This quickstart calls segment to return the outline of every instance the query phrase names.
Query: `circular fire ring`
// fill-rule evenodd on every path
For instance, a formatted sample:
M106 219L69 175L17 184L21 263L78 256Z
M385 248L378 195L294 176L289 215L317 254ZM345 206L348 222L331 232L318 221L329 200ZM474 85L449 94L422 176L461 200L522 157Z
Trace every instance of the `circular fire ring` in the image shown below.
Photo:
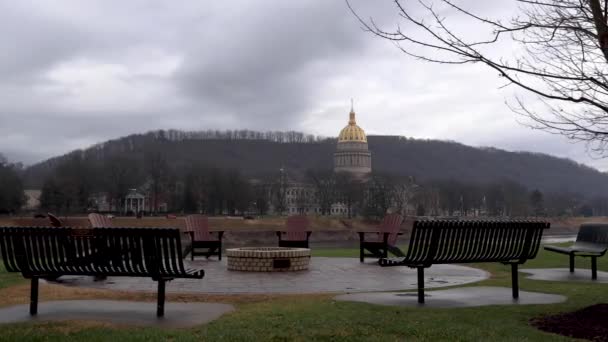
M240 248L235 248L227 249L226 253L228 260L228 270L259 272L282 272L307 270L309 265L310 257L310 249L306 248L268 247L244 247Z

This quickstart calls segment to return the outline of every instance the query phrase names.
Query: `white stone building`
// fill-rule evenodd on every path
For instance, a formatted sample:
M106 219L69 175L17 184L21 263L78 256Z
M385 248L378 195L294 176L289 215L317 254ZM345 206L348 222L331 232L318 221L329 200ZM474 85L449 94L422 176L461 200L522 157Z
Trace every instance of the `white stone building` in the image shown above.
M367 138L363 129L356 124L355 113L351 106L348 124L340 132L334 156L334 172L337 173L343 172L351 174L356 179L362 182L366 181L371 172L371 153L368 148ZM291 215L298 214L322 214L322 210L319 204L316 192L317 190L313 184L300 180L292 179L287 170L281 168L280 181L280 186L284 194L284 210L283 214ZM333 216L348 216L348 207L343 203L337 202L330 205L329 214ZM280 214L276 206L276 201L271 200L269 213ZM269 185L269 192L271 192L271 186ZM272 198L271 194L268 198Z

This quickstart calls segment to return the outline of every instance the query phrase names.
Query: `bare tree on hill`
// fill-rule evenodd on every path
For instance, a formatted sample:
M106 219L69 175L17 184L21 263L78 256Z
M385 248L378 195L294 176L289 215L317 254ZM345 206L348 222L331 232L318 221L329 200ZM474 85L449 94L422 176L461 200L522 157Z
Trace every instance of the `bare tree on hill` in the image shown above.
M366 20L346 1L348 6L367 31L395 43L402 52L417 59L433 63L460 65L467 64L483 64L506 80L506 85L513 85L538 96L545 106L545 111L534 108L523 99L517 98L509 105L511 109L529 119L525 124L534 128L565 136L571 140L585 142L589 150L603 156L608 155L608 81L607 75L608 47L608 0L511 0L512 5L518 5L516 14L513 18L501 17L499 12L495 18L481 16L470 6L460 5L457 0L418 0L406 1L394 0L396 10L402 20L399 27L392 29L381 28L373 19ZM457 22L475 26L468 33ZM445 18L441 13L449 13Z
M145 168L150 184L150 188L152 200L151 211L157 214L159 205L159 198L164 191L170 177L169 176L170 170L168 162L164 155L159 152L153 152L146 155L144 159Z
M138 166L136 162L131 159L124 156L114 156L107 159L104 164L101 171L105 179L105 187L108 191L110 200L115 206L117 208L122 208L124 199L128 193L129 189L138 187Z
M18 211L25 202L24 190L23 183L18 174L18 167L14 164L10 164L6 158L0 153L0 214L5 213L13 213Z

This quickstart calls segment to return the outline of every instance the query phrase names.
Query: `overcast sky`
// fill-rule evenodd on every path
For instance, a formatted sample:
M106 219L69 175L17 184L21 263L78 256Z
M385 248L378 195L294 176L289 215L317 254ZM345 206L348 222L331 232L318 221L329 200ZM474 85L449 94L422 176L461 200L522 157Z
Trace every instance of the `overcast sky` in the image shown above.
M11 160L29 164L113 138L158 129L204 130L213 129L294 130L326 136L336 136L347 121L351 97L355 102L358 123L370 134L376 134L452 140L475 146L491 146L504 149L541 152L572 159L608 171L608 161L591 159L582 144L571 144L563 138L523 127L505 104L517 91L504 87L496 75L481 67L439 66L417 61L404 55L390 43L364 32L342 0L272 1L187 1L154 0L24 1L0 0L0 151ZM398 22L393 5L388 0L358 1L352 3L364 17L372 16L388 27ZM481 11L509 11L470 0Z

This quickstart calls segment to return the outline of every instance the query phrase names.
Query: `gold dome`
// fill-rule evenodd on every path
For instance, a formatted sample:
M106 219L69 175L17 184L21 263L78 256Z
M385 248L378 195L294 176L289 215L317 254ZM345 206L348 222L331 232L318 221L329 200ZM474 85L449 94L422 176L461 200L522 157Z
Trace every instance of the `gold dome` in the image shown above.
M349 115L349 122L347 126L342 129L340 133L338 138L338 142L363 142L367 143L367 139L364 130L357 125L355 119L355 112L351 107L351 111Z

